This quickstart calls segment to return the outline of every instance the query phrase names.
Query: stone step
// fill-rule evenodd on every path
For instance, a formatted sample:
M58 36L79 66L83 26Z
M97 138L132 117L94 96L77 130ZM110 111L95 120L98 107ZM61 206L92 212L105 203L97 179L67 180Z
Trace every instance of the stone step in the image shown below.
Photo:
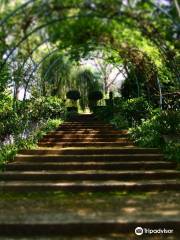
M180 180L146 180L148 181L142 180L144 181L130 181L126 182L122 181L86 181L60 182L56 181L50 182L52 181L42 181L44 182L39 181L33 182L35 181L18 181L4 182L0 182L0 191L30 192L51 191L107 191L161 191L169 190L174 191L179 191L180 189Z
M91 139L92 140L102 141L108 139L112 141L118 139L127 139L127 135L115 135L109 134L111 135L107 135L97 134L99 135L91 134L92 135L88 134L62 134L52 135L48 134L46 135L41 139L45 141L49 140L54 141L62 139L77 139L75 140L88 139L86 140Z
M83 130L74 130L70 131L72 130L61 131L63 130L59 131L60 130L52 131L48 132L47 135L52 135L67 134L73 135L74 134L100 134L107 135L111 134L116 135L127 135L128 133L128 131L126 130L109 130L111 131L104 130L102 131L98 130L94 130L90 129L90 130L85 129Z
M97 130L95 131L99 130L103 131L104 130L108 131L111 130L109 131L113 130L113 127L99 126L96 127L94 126L95 127L89 126L90 127L86 126L88 127L84 126L85 127L77 126L65 126L62 125L56 129L59 130L65 130L63 131L67 130L69 131L78 130L82 131L87 130Z
M102 142L111 142L128 143L132 143L132 141L131 141L126 138L67 138L63 137L65 138L48 138L40 140L39 143L52 143L50 142L55 143L53 142L57 143L61 143L61 141L66 142L93 142L97 141Z
M159 154L161 153L160 149L156 148L147 148L131 147L133 148L125 147L121 148L115 147L110 147L112 148L107 147L103 148L94 148L96 147L88 148L89 147L83 148L84 147L80 148L68 148L56 149L52 149L46 148L48 149L43 148L45 149L22 150L18 152L20 154L27 155L54 154L59 154L68 155L75 154L79 155L98 154Z
M46 221L38 221L33 219L33 221L27 221L25 222L17 221L13 223L0 223L0 236L7 236L11 237L10 239L5 237L1 240L14 240L18 238L23 240L27 239L32 240L38 239L43 240L53 240L55 236L55 240L92 240L121 240L150 239L158 240L162 239L177 240L180 233L180 221L174 219L168 220L164 219L150 220L134 220L128 221L122 220L101 220L97 221L93 220L85 221L86 220L63 221L54 221L56 220L50 222ZM148 229L162 229L173 230L172 234L168 233L164 234L164 238L160 238L160 234L153 234L153 238L149 238L150 234L144 234L142 239L139 235L136 239L134 232L137 226ZM123 236L118 236L118 234L123 234ZM38 238L35 237L38 236Z
M6 171L0 174L0 191L2 194L8 192L25 193L37 192L40 197L40 192L59 191L76 192L93 192L106 192L115 191L125 192L131 191L136 192L140 191L144 192L148 192L173 191L173 194L180 190L180 171L176 171L176 162L164 161L159 149L145 149L134 147L131 141L127 139L128 132L121 130L113 130L112 126L108 124L103 124L94 119L93 115L81 115L74 118L75 122L66 122L59 127L57 131L49 132L39 143L39 147L53 147L50 149L46 148L42 148L35 150L26 150L20 151L13 162L6 165ZM82 234L88 239L88 236L95 236L95 239L100 239L97 234L105 234L108 240L107 234L134 233L134 229L138 226L155 229L160 228L173 229L180 233L180 223L177 219L177 208L174 216L169 219L165 214L161 217L153 219L146 217L145 219L143 213L139 214L139 200L136 200L138 206L136 209L138 213L135 218L131 217L132 212L135 208L131 202L131 207L123 212L130 219L122 218L120 212L113 209L118 214L117 218L111 217L105 217L98 218L104 209L97 207L100 212L90 211L91 216L89 217L89 208L85 207L82 200L78 200L78 208L73 209L71 204L70 209L65 209L66 212L71 212L71 217L67 216L56 202L53 213L45 201L45 209L41 210L42 215L37 213L37 199L33 199L34 203L28 201L33 208L32 211L18 203L22 209L14 214L14 221L10 209L8 216L3 213L5 217L0 218L0 236L21 236L25 237L32 236L37 237L41 236L45 237L50 236L49 239L53 239L52 236L57 236L61 239L60 235L73 237L78 235L77 239L81 239ZM108 207L107 210L111 216L113 210ZM61 218L58 218L55 212L61 212ZM138 214L141 215L141 219L137 218ZM45 214L47 209L50 215ZM52 206L52 199L50 198L50 203ZM125 236L124 240L129 238ZM81 219L77 217L81 215ZM12 203L12 210L14 207Z
M69 123L73 122L84 123L91 123L89 124L93 123L91 124L96 123L102 123L102 121L97 120L99 119L93 118L86 118L82 119L76 118L77 119L73 118L75 119L70 119L65 122L68 123L69 121Z
M96 130L100 129L104 130L105 129L114 130L114 127L111 125L74 125L62 124L64 125L60 125L57 129L58 130L63 128L72 129L72 130L75 129L75 130L77 129L81 130L82 129L92 129Z
M110 170L108 171L117 170L146 170L165 169L175 169L176 167L176 162L158 161L137 162L133 161L125 162L94 162L63 162L33 162L25 162L21 161L23 162L16 162L10 163L6 165L6 170L9 171L31 171L52 170L62 170L66 171L75 170Z
M77 129L81 130L82 129L95 129L93 130L100 129L104 129L102 130L107 129L114 130L113 126L111 125L106 125L108 126L104 125L93 125L95 126L91 125L70 125L62 124L64 125L60 125L57 129L58 130L63 128L72 129L72 130L75 129L75 130Z
M104 154L96 155L98 154L84 155L49 155L51 154L45 155L22 155L18 154L15 158L15 161L34 162L81 162L92 161L96 162L107 161L109 162L114 161L141 161L139 162L145 161L143 162L150 161L162 161L164 158L163 154L112 154L110 155L106 154L102 155Z
M102 127L100 126L105 127L113 127L113 125L111 124L96 122L88 123L90 122L64 122L64 123L59 126L59 127L64 126L76 126L81 127L83 126L88 127L86 126L95 127L93 126L97 127L95 126L100 127L98 126Z
M128 142L98 142L75 142L63 141L58 143L56 142L40 142L39 141L38 146L43 147L116 147L129 146L133 146L133 144Z
M145 171L99 171L93 170L95 171L70 171L66 173L63 171L39 171L35 172L35 171L26 172L16 171L18 172L8 171L4 172L0 174L0 180L3 181L20 181L18 180L27 181L42 181L46 180L53 181L60 180L64 181L91 180L101 180L99 181L106 180L121 180L125 181L134 180L145 180L150 179L148 180L170 179L180 179L180 171L167 170Z
M101 139L112 138L110 139L122 138L126 138L129 136L126 134L98 134L100 133L94 134L85 134L73 133L69 133L65 134L67 133L61 134L62 133L59 133L55 134L48 134L43 137L42 140L53 139L55 140L56 139L74 138L79 139L89 138L93 139L96 138L97 140Z

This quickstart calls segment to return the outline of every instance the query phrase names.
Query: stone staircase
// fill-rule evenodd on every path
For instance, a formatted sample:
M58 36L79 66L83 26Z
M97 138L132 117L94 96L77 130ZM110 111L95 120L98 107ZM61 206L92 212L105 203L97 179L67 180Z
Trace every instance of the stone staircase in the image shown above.
M180 189L180 171L176 171L176 163L165 160L159 149L153 148L138 148L129 140L127 131L114 130L111 125L100 123L90 115L83 115L71 122L66 122L55 131L48 133L39 143L37 149L20 151L13 162L7 164L4 172L0 174L0 194L9 194L8 198L17 193L12 200L0 200L0 237L22 237L27 237L22 239L91 239L136 239L134 231L137 226L154 229L174 229L175 238L169 238L165 235L161 238L153 235L154 239L179 239L180 231L180 218L178 214L178 205L176 198ZM112 191L120 193L127 191L136 195L128 195L124 198L110 195ZM74 194L72 198L68 195L58 200L53 200L55 192L60 193ZM147 199L143 200L146 193L151 194ZM137 200L136 193L142 194ZM97 194L93 199L90 194ZM146 239L145 236L137 239ZM28 194L26 197L20 194ZM36 196L32 195L35 191Z
M176 171L176 163L165 160L159 149L151 148L143 148L135 147L132 142L128 139L127 131L114 130L110 124L105 124L98 121L91 115L81 115L71 122L66 122L59 127L56 131L50 132L39 142L39 148L32 150L24 150L18 153L14 162L7 164L6 171L0 174L0 191L7 191L23 192L36 191L122 191L139 191L170 190L180 190L180 171Z

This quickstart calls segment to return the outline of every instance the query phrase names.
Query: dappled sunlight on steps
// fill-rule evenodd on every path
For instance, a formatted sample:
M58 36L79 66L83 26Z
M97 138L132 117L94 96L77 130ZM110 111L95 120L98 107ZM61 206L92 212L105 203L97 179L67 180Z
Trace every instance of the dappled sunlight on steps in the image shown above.
M1 179L0 188L4 191L49 191L53 190L92 191L131 190L137 191L166 190L170 189L175 190L180 190L180 172L176 170L176 163L165 160L163 155L159 149L152 148L139 148L133 145L133 141L129 140L127 130L115 130L112 125L103 123L96 120L91 114L77 116L74 121L63 123L56 131L50 132L38 143L39 148L32 150L22 150L16 156L14 162L7 164L5 172L1 174Z
M176 171L176 163L171 161L167 161L159 149L155 148L142 148L135 146L129 138L127 130L116 130L110 125L99 122L90 115L81 115L72 122L65 122L55 131L50 132L39 141L37 149L19 151L13 162L7 164L4 172L0 174L0 187L1 193L7 193L16 194L36 192L39 194L49 192L63 191L67 193L74 192L77 194L82 192L86 193L90 192L108 194L112 191L118 191L122 192L127 191L144 193L149 192L177 191L180 190L180 171ZM90 235L108 234L115 233L132 233L137 225L137 219L131 217L134 208L124 206L124 210L128 216L129 220L125 220L121 215L116 218L101 218L98 220L97 216L89 220L87 215L85 214L83 219L72 220L67 222L61 221L40 220L40 222L32 221L26 223L20 222L9 224L8 222L0 223L0 234L7 235L12 232L16 235L23 233L29 235L37 234L39 236L51 232L52 235L61 234L67 235L71 232L75 235L82 235L88 233ZM151 221L142 218L138 223L142 226L161 226L179 228L179 221L160 218ZM81 201L77 202L80 209ZM78 211L84 211L82 208ZM96 200L98 200L98 194Z

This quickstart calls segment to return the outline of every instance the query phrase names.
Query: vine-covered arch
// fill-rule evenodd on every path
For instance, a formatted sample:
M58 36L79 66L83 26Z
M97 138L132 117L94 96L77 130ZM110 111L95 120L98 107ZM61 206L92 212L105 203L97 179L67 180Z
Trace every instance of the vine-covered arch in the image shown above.
M9 19L14 17L19 10L26 9L29 5L30 3L34 3L34 1L32 0L24 4L23 4L13 11L12 12L12 13L5 17L1 22L1 24L2 26L7 23ZM26 40L34 32L38 31L38 26L37 28L33 30L26 36L25 36L17 43L15 47L11 49L9 54L11 55L16 48L17 47L21 44L21 40L22 42ZM131 14L133 15L127 16L129 15L125 12L120 11L109 17L112 19L115 17L117 17L119 14L120 13L129 17L136 21L138 24L139 20L136 15ZM64 7L66 9L82 8L82 7L88 10L90 8L93 14L97 12L93 9L89 7L76 4L74 5L69 5ZM57 19L55 19L44 25L48 24L46 25L48 26L49 24L53 24L53 22L60 21ZM43 27L44 26L39 26L39 29L42 29ZM95 15L91 15L90 17L95 17ZM62 5L61 11L63 11L63 6ZM78 16L74 16L75 19ZM141 27L139 26L137 25L137 27ZM78 17L80 17L79 15ZM98 17L100 17L99 15ZM103 17L105 17L104 15ZM47 5L47 2L46 3ZM44 19L43 20L44 22ZM27 29L26 30L27 32Z
M33 13L32 20L34 17L36 23L34 28L31 21L26 26L26 28L23 33L19 38L15 36L12 43L6 45L3 59L1 62L1 67L0 71L3 72L4 67L15 59L11 58L17 50L21 51L26 43L26 42L31 41L31 38L39 37L33 45L31 46L29 51L22 53L26 56L20 68L23 69L27 61L36 50L40 50L44 42L49 43L53 49L54 44L58 39L54 38L51 34L53 30L56 30L55 26L59 27L65 25L69 20L73 20L75 22L82 18L94 19L98 19L102 22L105 21L114 21L119 24L126 18L130 19L135 23L133 23L142 34L146 38L157 45L160 52L164 54L163 56L169 65L173 67L172 71L176 72L177 80L180 80L179 76L179 71L177 71L177 65L173 58L169 61L167 58L168 51L165 39L160 38L159 30L151 19L149 22L140 14L133 12L133 7L130 13L124 4L121 2L119 9L111 8L113 5L109 3L110 8L107 15L107 8L98 2L94 1L95 5L79 0L72 3L69 1L64 4L58 3L55 1L45 1L45 2L30 0L25 3L20 5L10 13L4 16L0 23L2 29L17 16L20 16L20 24L24 19L26 14L25 11ZM118 56L126 60L132 64L136 64L128 54L123 53L127 50L133 52L133 43L124 47L120 44L116 43L113 38L111 45L111 35L109 32L109 41L112 49L116 47L119 52L124 52ZM106 41L102 42L95 38L94 45L107 44ZM158 8L162 14L168 15L159 7L150 1L149 3ZM5 35L11 34L12 26L10 26L5 33ZM43 10L50 8L45 18L43 15ZM138 51L143 53L144 59L148 59L143 51ZM38 9L34 10L34 6L40 6ZM117 1L115 0L112 2L117 6ZM65 48L59 46L59 51ZM17 32L22 30L15 27ZM152 37L153 30L156 34ZM33 64L36 66L36 59ZM151 65L151 60L147 62ZM57 18L57 15L63 15ZM169 18L172 23L172 18ZM88 46L87 42L84 43ZM44 4L44 7L40 7ZM53 18L55 14L56 18Z

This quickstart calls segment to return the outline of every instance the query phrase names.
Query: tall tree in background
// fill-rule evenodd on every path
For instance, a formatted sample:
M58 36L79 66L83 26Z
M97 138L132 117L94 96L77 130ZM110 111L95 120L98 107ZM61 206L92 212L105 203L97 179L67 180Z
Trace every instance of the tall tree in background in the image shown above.
M101 85L97 77L96 73L93 72L89 69L78 69L80 70L75 73L76 84L77 88L80 92L81 94L80 105L83 110L88 106L88 96L89 92L99 90L103 90L102 83Z
M70 76L73 65L73 63L69 61L67 57L66 57L61 53L56 53L52 55L42 64L41 79L42 95L46 96L49 95L55 95L60 96L63 98L65 97L67 89L71 88L72 80Z

